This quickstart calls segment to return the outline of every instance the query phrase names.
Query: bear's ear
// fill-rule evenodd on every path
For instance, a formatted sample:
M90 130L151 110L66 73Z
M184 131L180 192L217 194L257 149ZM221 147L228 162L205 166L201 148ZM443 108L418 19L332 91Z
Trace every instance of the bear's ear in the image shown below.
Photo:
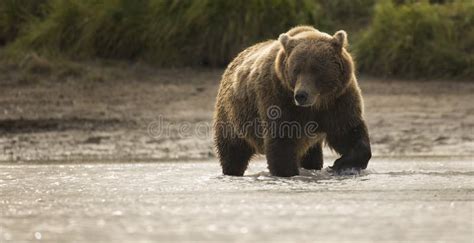
M278 39L278 40L282 46L286 53L288 55L291 51L296 45L296 41L293 38L286 34L281 34Z
M337 47L342 49L343 47L347 47L348 43L347 38L347 34L344 30L340 30L336 32L333 37L333 42Z

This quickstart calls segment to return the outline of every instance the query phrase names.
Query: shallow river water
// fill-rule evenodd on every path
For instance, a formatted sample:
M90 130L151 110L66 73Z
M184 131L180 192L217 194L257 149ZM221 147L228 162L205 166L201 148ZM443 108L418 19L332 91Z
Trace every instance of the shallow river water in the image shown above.
M222 176L217 162L101 163L82 163L0 164L0 242L40 241L51 242L147 242L204 241L290 242L373 241L423 241L472 242L474 238L473 212L474 202L474 162L472 157L419 158L415 157L385 158L372 158L369 169L357 174L334 175L328 168L321 171L302 171L300 176L287 179L270 176L263 161L252 162L244 177L232 177Z

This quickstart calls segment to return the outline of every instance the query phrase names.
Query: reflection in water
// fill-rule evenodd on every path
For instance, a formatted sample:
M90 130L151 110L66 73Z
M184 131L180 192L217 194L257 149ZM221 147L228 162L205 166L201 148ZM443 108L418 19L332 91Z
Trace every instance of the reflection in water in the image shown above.
M302 169L299 176L284 178L271 176L263 163L253 163L244 177L221 176L218 162L157 163L131 164L44 164L0 165L0 240L23 241L41 240L51 242L80 241L84 242L161 241L233 241L237 239L250 242L273 241L277 235L279 240L288 242L341 241L384 241L395 239L410 241L422 240L465 241L472 238L472 182L474 174L471 161L386 161L378 159L368 170L356 171L350 170L337 174L328 168L319 171Z

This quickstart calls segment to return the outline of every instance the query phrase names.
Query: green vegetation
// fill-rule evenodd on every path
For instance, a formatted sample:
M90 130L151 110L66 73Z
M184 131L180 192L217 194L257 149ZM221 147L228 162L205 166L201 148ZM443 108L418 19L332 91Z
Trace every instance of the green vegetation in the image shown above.
M342 29L348 30L352 49L356 55L360 71L380 75L390 75L424 77L473 77L473 4L464 0L436 1L444 4L430 3L426 1L398 1L355 0L250 0L246 1L206 0L185 1L179 0L1 0L0 5L0 45L4 45L8 53L22 57L35 53L42 57L76 60L87 60L91 59L140 61L160 66L224 66L242 49L256 42L274 38L291 27L300 24L309 24L329 33Z
M443 5L433 4L426 2L418 2L399 5L395 5L389 1L385 1L377 6L372 24L362 38L356 45L357 58L360 69L366 72L381 75L416 77L474 77L474 1L459 1Z
M224 65L242 49L252 43L276 36L283 31L300 23L313 23L323 27L327 24L318 20L320 8L316 2L308 0L265 0L243 1L211 0L188 1L108 0L99 1L89 0L50 0L46 6L46 17L40 17L23 27L23 33L12 44L14 50L34 50L41 53L62 54L76 58L100 57L101 58L142 60L160 65L209 65L213 66Z
M42 8L47 1L47 0L2 0L0 3L0 45L4 44L13 40L18 36L19 32L24 26L25 24L30 22L36 17L42 16L44 12Z

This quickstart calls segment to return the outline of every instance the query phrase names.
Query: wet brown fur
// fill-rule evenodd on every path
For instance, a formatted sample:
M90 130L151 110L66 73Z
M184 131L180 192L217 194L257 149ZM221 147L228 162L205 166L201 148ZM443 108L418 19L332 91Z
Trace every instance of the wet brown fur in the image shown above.
M340 169L348 167L365 168L371 156L367 128L363 119L363 100L354 72L354 65L351 57L345 48L347 44L345 32L341 31L332 36L308 26L298 26L281 35L279 40L271 40L254 45L241 52L228 66L222 77L215 108L214 127L214 138L219 158L224 174L239 176L243 175L252 156L257 153L265 154L270 172L277 176L293 176L298 174L298 167L309 169L321 169L323 165L322 146L323 141L342 156L334 164L333 168ZM273 137L267 134L260 136L254 132L257 128L255 120L279 124L286 122L296 122L302 125L317 121L318 127L316 136L291 136L286 134L278 137ZM294 95L297 89L305 89L314 102L308 107L295 106ZM281 112L277 118L268 116L269 109L276 107Z

